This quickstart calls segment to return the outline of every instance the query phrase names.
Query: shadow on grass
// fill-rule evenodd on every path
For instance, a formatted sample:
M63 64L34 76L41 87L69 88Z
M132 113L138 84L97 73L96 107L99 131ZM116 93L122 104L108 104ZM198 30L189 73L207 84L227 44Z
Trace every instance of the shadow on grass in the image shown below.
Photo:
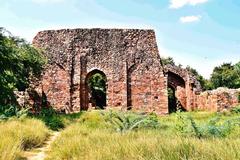
M75 122L79 119L82 114L82 112L69 114L61 113L57 113L54 109L50 108L44 108L39 114L35 115L29 115L32 117L39 119L43 121L47 127L54 131L57 131L62 129L71 124Z

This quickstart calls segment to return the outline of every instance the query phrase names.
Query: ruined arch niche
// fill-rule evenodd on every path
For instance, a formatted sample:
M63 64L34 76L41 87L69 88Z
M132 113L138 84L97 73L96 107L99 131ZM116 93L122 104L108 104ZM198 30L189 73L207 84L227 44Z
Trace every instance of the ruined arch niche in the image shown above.
M127 69L127 110L131 110L132 108L133 103L132 102L133 97L132 94L132 89L133 91L132 86L132 82L133 84L132 80L133 76L132 74L137 67L137 64L135 64L131 66Z
M90 108L95 108L104 109L107 105L106 101L107 99L107 92L106 94L107 86L107 79L106 74L102 71L98 69L95 69L91 71L86 75L85 83L85 87L86 91L85 92L85 96L84 96L86 100L85 108L86 110ZM103 83L101 84L103 88L99 88L99 86L94 86L94 84L90 84L90 81L93 80L94 76L96 76L95 79L96 80L98 81L97 83ZM98 79L99 77L95 75L99 75L101 76L100 78L104 78L102 79ZM99 82L100 81L99 80L103 81L104 82Z
M187 110L186 109L186 84L183 78L178 75L177 74L170 71L167 72L168 82L167 84L168 88L168 112L171 113L177 111L177 109Z

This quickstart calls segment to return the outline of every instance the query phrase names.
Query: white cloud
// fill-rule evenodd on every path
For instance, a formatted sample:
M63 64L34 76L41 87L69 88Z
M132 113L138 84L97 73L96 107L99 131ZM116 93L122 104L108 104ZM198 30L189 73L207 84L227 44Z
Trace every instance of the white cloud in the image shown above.
M188 23L200 21L201 17L200 15L196 16L188 16L180 17L180 19L179 19L181 23Z
M186 5L190 5L194 6L198 4L205 3L209 0L170 0L170 6L169 7L173 9L177 9L182 7Z
M32 2L40 4L51 3L60 3L66 1L64 0L32 0Z

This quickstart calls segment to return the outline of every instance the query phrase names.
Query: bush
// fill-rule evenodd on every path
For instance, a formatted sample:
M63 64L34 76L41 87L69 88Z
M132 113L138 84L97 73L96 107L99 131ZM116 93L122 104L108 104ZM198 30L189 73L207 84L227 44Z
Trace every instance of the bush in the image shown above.
M139 129L149 129L158 128L159 126L159 122L156 114L148 114L144 115L130 112L121 112L115 111L109 110L111 111L96 111L86 112L81 116L80 121L80 122L89 127L94 128L111 128L118 131L119 132L124 132Z
M238 106L237 106L231 109L231 112L234 113L240 114L240 105Z
M239 119L233 119L229 120L221 121L220 117L214 117L210 119L206 124L206 122L202 124L197 124L195 120L190 116L186 116L180 115L178 119L179 121L179 123L177 123L176 128L180 133L187 134L185 135L191 134L195 136L200 139L201 138L213 137L217 137L221 138L226 137L231 134L231 133L234 129L234 128L237 123L235 121Z
M5 106L0 106L0 120L6 120L10 118L11 117L15 117L19 118L26 117L28 114L28 110L30 109L26 108L19 108L19 106L13 105L3 105Z
M128 112L116 112L110 111L108 114L107 112L108 116L107 121L109 121L117 131L122 132L124 132L138 129L155 128L155 129L159 126L159 122L156 114L152 114L146 115L139 114Z
M58 131L59 129L63 129L65 126L61 118L62 117L60 117L56 115L52 116L46 117L41 117L41 118L47 127L48 126L51 130Z
M0 27L0 84L0 104L16 104L16 99L14 94L14 90L24 91L27 87L28 89L30 79L34 77L39 77L44 65L46 63L46 59L39 51L29 44L24 40L17 37L12 36L9 32L4 29Z
M47 107L49 108L42 108L41 112L35 117L42 120L45 124L47 126L52 130L56 131L60 129L63 129L65 126L62 119L59 114L57 114L55 110L51 107Z

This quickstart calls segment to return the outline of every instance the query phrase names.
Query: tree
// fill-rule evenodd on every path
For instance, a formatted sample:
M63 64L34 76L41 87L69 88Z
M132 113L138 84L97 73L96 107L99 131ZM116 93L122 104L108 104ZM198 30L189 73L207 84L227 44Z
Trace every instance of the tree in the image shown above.
M240 82L238 66L240 64L233 65L230 63L223 63L222 65L215 67L211 76L210 80L213 86L213 88L223 87L234 88L239 88L240 86Z
M234 69L236 72L239 78L240 78L240 61L234 65Z
M175 63L172 57L161 57L161 60L164 66L165 65L170 64L171 65L175 65Z
M28 87L29 81L31 76L39 76L41 72L42 68L46 61L39 51L26 42L25 40L12 36L9 32L2 28L0 28L0 105L6 105L4 104L14 103L15 98L13 92L15 90L19 90L23 91Z
M234 69L236 73L238 78L237 77L236 84L238 86L240 86L240 61L234 65Z

